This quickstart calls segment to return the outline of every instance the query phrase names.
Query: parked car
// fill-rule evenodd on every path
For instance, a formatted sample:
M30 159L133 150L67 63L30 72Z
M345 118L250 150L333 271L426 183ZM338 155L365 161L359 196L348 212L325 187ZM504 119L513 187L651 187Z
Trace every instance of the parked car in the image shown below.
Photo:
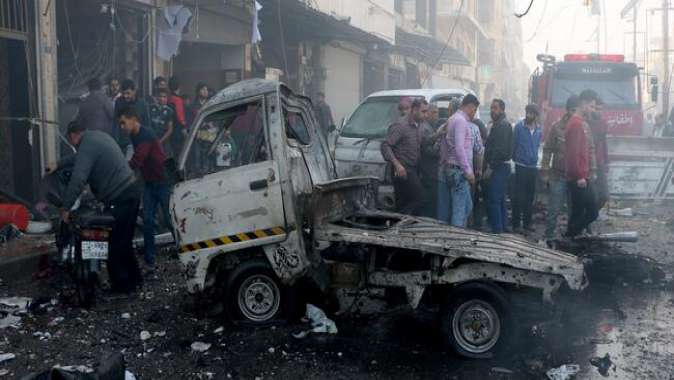
M444 225L438 221L383 211L376 208L378 180L369 176L338 179L326 139L321 133L309 99L295 94L280 82L253 79L237 83L220 92L205 105L199 115L179 161L180 181L174 186L170 207L189 290L194 293L210 292L219 297L229 317L255 325L296 315L298 282L312 284L328 296L342 290L371 293L386 290L383 295L398 295L414 309L421 304L439 307L446 344L461 355L478 358L487 357L509 345L509 339L516 335L514 309L509 298L512 291L528 289L548 303L560 287L580 290L587 286L583 263L575 256L541 247L513 235L492 235Z
M439 106L440 120L446 120L448 116L448 109L451 99L460 98L472 91L464 89L409 89L407 90L398 90L382 91L371 94L359 105L338 130L338 134L335 145L335 158L338 175L343 178L366 175L376 177L382 181L379 191L378 204L383 208L390 210L394 209L395 204L390 172L380 152L381 142L385 139L389 126L399 118L398 104L402 98L422 98L430 103Z

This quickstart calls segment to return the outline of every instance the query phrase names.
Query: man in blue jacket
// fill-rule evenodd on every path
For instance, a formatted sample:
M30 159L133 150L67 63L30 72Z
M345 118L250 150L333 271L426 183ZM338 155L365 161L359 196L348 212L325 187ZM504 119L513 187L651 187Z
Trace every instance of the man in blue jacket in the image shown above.
M538 171L537 167L538 157L538 152L541 141L541 129L538 121L539 115L539 109L535 104L526 105L526 117L515 126L513 138L513 160L515 164L515 183L512 222L513 232L521 232L522 226L527 232L532 232L533 228L531 224L533 204Z

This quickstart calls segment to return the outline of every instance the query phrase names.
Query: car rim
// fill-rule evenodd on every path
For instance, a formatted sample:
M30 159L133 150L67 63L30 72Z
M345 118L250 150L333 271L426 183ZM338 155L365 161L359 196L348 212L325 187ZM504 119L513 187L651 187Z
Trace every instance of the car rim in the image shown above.
M276 283L270 277L263 275L256 275L250 277L245 280L239 289L238 296L238 305L244 317L252 321L261 322L271 319L277 312L280 306L280 291Z
M452 317L452 328L453 334L459 346L470 353L479 354L485 353L494 347L499 340L501 327L500 319L497 312L493 306L486 302L481 300L470 300L460 305Z

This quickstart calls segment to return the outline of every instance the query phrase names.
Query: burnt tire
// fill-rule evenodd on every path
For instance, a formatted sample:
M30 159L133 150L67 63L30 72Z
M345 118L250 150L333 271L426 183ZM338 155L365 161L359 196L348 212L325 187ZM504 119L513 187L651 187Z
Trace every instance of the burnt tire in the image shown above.
M231 321L254 326L262 326L282 322L286 322L297 318L296 293L294 287L283 284L266 261L262 259L255 259L244 262L232 271L228 277L224 291L226 314Z
M441 309L442 329L446 346L448 350L456 354L467 358L478 359L492 358L502 352L503 348L513 344L518 334L515 320L507 296L501 288L494 284L483 282L471 282L457 287L450 292L446 301Z

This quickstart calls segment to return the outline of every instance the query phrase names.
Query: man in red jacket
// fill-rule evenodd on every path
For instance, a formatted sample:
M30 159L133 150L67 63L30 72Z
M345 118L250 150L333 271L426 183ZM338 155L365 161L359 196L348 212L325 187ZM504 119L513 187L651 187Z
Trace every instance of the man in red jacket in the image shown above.
M594 111L598 97L595 91L585 90L579 95L579 106L569 120L565 131L566 167L566 178L572 205L571 214L566 235L568 237L575 237L584 231L598 216L595 196L591 187L591 183L594 179L593 168L594 164L593 137L586 121Z

